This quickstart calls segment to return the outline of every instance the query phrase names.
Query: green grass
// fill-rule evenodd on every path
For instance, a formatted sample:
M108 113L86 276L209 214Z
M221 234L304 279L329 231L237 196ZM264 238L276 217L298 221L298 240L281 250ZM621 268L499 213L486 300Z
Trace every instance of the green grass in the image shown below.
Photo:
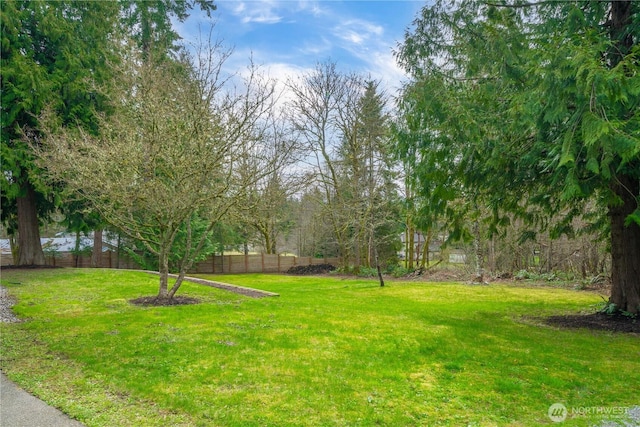
M391 282L381 289L375 280L257 275L216 276L217 280L279 293L281 297L254 299L186 282L179 293L199 298L203 303L191 306L143 308L130 305L127 300L156 293L158 277L139 272L106 270L63 270L2 271L2 282L19 301L14 310L29 322L1 325L2 340L0 366L12 379L90 426L423 426L521 426L554 425L547 415L548 406L559 401L570 408L640 405L639 337L581 330L560 330L540 324L539 316L590 310L601 300L596 294L559 289L452 284ZM571 416L563 425L587 426L603 421L601 416Z

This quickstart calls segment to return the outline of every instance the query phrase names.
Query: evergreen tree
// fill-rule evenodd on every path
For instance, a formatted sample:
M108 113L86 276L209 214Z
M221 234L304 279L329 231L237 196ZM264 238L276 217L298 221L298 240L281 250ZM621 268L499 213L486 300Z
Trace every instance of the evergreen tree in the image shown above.
M51 107L66 126L83 126L94 134L98 132L95 112L104 110L109 93L105 93L103 84L108 78L111 66L118 61L119 42L131 36L150 53L152 49L159 58L175 49L175 42L180 38L171 26L171 17L183 22L188 16L190 10L197 6L209 14L215 7L211 0L172 0L111 2L64 0L47 1L41 0L8 0L0 3L2 10L2 132L1 148L3 177L1 181L1 218L10 234L17 234L18 254L17 265L36 265L45 263L40 241L39 225L47 220L60 202L61 188L42 181L42 172L34 163L30 145L38 144L41 134L38 118L45 107Z
M111 2L75 1L19 1L9 0L2 2L2 128L1 148L3 177L1 181L2 199L2 220L8 227L9 233L17 233L18 253L17 265L36 265L45 263L40 241L39 226L55 208L58 201L59 188L43 183L41 170L34 163L30 145L37 144L42 136L37 118L45 106L51 106L66 125L83 125L91 132L96 132L94 111L100 107L103 97L94 84L105 77L108 61L113 57L110 43L114 30L114 21L118 13L117 4Z
M552 236L570 232L571 220L585 213L584 204L595 199L609 223L612 261L612 289L610 302L619 310L636 313L640 310L640 63L640 3L628 1L594 2L482 2L464 1L436 1L434 5L425 7L399 51L398 58L414 79L405 89L401 105L405 121L398 148L402 157L415 152L413 166L420 184L416 188L436 213L460 225L462 217L451 202L461 194L474 204L480 202L492 210L492 229L508 220L510 212L542 229L561 212L564 220L553 222Z

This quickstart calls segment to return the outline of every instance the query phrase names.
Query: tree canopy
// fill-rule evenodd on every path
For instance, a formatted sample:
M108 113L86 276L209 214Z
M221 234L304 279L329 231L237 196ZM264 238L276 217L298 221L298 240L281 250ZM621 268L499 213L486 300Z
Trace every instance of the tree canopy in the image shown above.
M102 82L108 73L107 63L113 58L110 42L116 31L117 3L107 2L55 1L10 1L2 2L2 65L0 69L2 77L2 135L1 148L3 175L1 182L2 198L2 219L11 234L18 233L18 265L44 264L38 228L41 221L46 221L58 202L59 189L45 184L40 178L43 172L34 163L29 143L37 143L41 136L37 117L46 105L52 108L64 123L83 126L91 132L96 132L94 112L100 109L105 95L96 90L95 82Z
M637 313L640 306L640 168L640 3L627 1L597 2L482 2L462 0L458 1L436 1L434 5L425 7L398 51L398 58L413 78L405 89L400 104L403 119L398 128L400 157L413 164L416 191L421 193L434 218L439 216L455 223L469 209L456 209L453 200L481 201L493 211L493 225L505 223L509 212L544 227L552 216L562 216L554 234L569 233L572 219L584 213L584 202L595 199L599 204L610 228L612 259L612 303L621 310Z
M109 94L105 91L105 82L109 80L112 66L119 61L119 50L124 39L131 36L141 46L153 46L154 54L175 52L175 42L180 38L171 26L171 18L183 21L195 6L209 13L216 8L211 0L102 1L30 0L8 0L2 2L2 63L0 69L2 77L2 132L1 149L3 177L0 181L2 198L2 221L11 235L17 235L19 255L17 261L19 265L46 264L40 243L39 224L49 221L49 215L62 203L60 183L55 183L55 187L41 179L42 170L35 165L30 145L38 143L42 136L38 119L44 107L50 108L66 126L82 126L95 135L98 131L96 112L105 111Z
M180 61L144 61L144 52L133 46L115 77L116 82L112 86L112 112L99 117L100 132L97 136L78 128L60 127L54 116L41 118L41 126L48 132L40 145L32 146L50 177L64 182L79 197L87 201L108 223L140 242L157 257L161 277L158 298L172 298L180 286L185 273L197 259L215 226L244 196L246 189L259 175L247 176L241 172L241 163L248 156L260 156L260 148L255 137L260 120L271 106L272 85L252 72L242 92L229 92L222 87L220 70L229 53L216 44L192 56L185 54ZM176 253L179 245L182 257L178 262L179 278L169 290L168 283L170 253Z

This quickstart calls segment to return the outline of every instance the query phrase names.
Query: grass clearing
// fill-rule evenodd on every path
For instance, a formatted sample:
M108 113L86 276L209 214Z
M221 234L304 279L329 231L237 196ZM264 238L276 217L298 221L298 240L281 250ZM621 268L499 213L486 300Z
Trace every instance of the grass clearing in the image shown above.
M537 317L590 310L601 300L596 294L559 289L512 287L502 285L476 286L448 283L392 282L380 289L375 280L265 275L210 276L215 280L279 293L281 297L253 299L193 283L185 283L179 293L201 299L201 304L175 307L135 307L127 300L156 293L158 277L128 270L66 270L2 271L2 282L19 301L13 310L29 322L0 325L2 336L0 366L12 379L90 426L188 425L193 426L458 426L518 426L555 425L546 414L551 403L562 402L569 408L628 407L640 404L640 341L637 336L578 330L560 330L539 324ZM603 416L570 414L564 425L588 426L603 421Z

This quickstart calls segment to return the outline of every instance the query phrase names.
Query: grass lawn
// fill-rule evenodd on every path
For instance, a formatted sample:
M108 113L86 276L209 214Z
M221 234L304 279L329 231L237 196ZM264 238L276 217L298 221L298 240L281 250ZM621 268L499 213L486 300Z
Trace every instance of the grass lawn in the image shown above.
M539 316L594 310L601 297L592 293L549 288L512 287L504 285L476 286L448 283L391 282L381 289L374 280L263 275L216 275L215 280L279 293L281 297L254 299L187 282L178 293L202 299L199 305L171 307L136 307L127 300L157 293L158 277L132 271L59 269L55 270L2 271L2 283L18 301L14 311L29 322L1 325L0 367L11 379L90 426L522 426L555 425L546 414L551 403L564 403L570 412L562 426L602 425L609 416L593 414L595 410L640 405L640 340L639 336L577 330L561 330L540 324Z

